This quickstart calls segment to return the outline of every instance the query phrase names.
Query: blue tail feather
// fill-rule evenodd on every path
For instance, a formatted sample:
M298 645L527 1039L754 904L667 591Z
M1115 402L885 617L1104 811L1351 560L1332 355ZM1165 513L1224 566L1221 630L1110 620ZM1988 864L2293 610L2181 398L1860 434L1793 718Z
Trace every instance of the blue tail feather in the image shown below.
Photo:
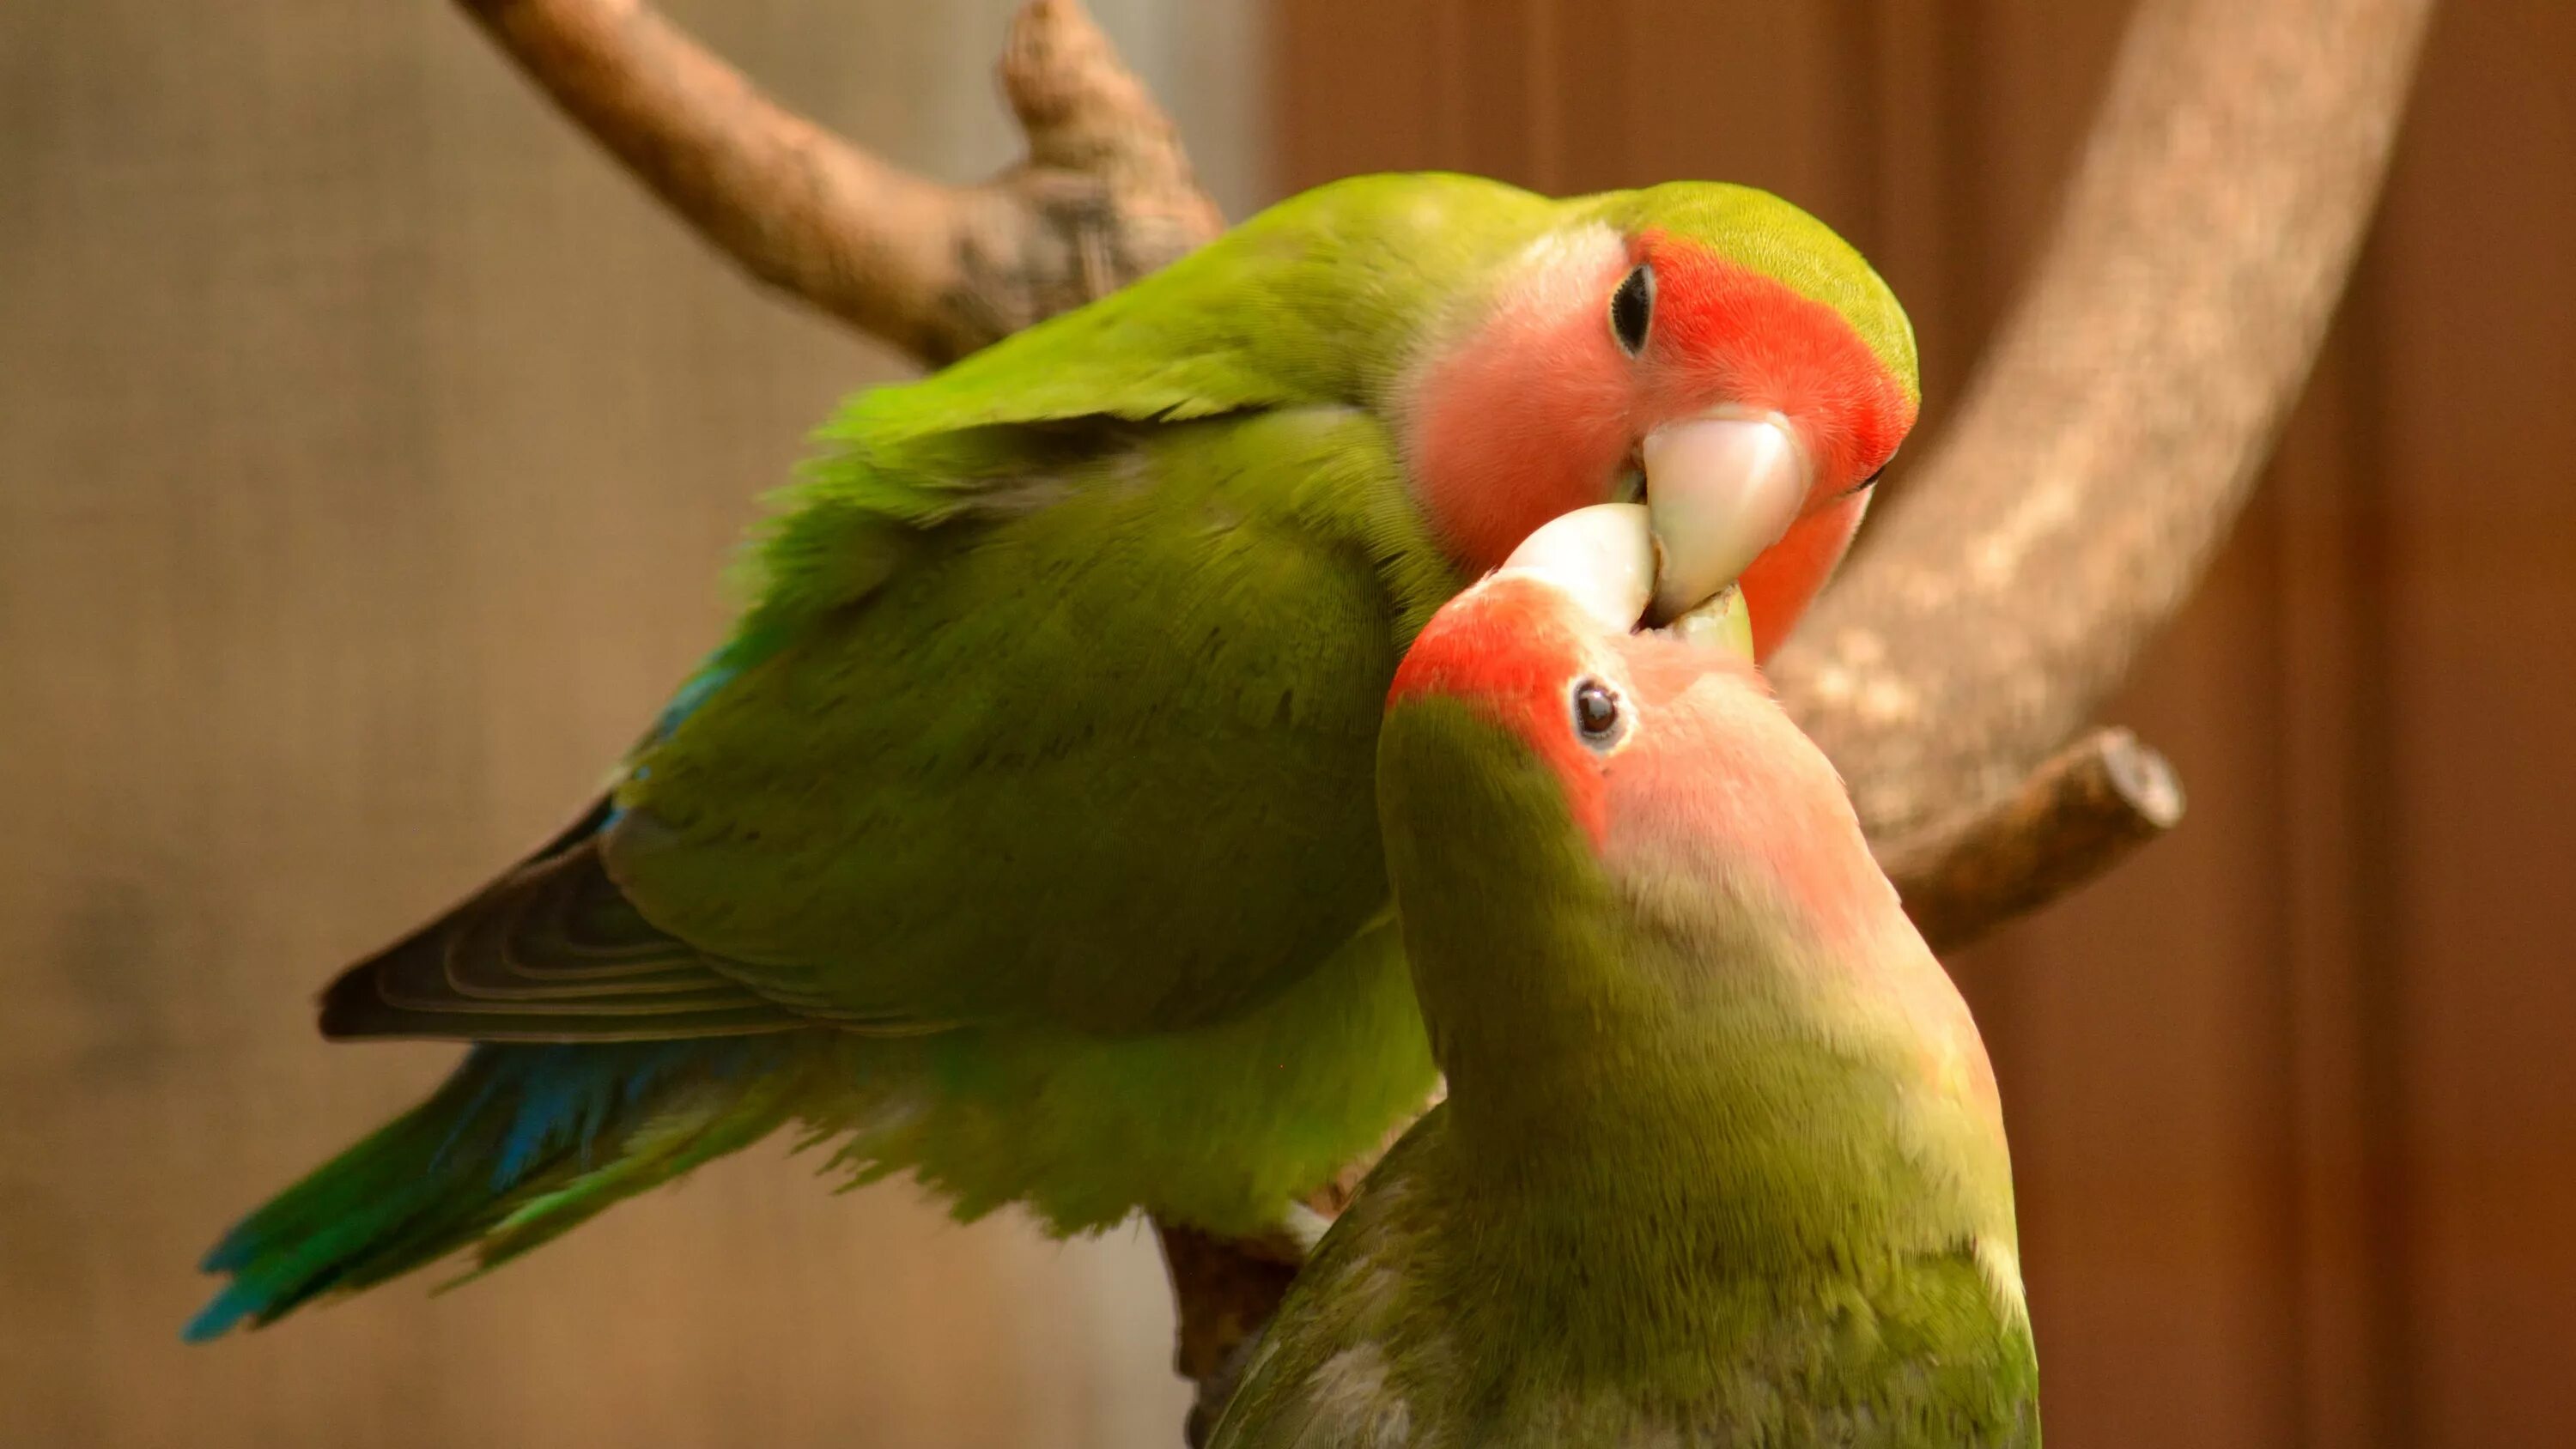
M202 1270L233 1277L182 1330L188 1341L208 1340L244 1323L263 1324L324 1293L362 1289L482 1240L487 1263L551 1237L617 1200L758 1138L783 1119L799 1037L764 1036L641 1043L477 1046L433 1097L320 1168L244 1220L204 1257ZM542 1221L502 1230L505 1220L534 1201L548 1205ZM655 1126L647 1145L636 1129Z

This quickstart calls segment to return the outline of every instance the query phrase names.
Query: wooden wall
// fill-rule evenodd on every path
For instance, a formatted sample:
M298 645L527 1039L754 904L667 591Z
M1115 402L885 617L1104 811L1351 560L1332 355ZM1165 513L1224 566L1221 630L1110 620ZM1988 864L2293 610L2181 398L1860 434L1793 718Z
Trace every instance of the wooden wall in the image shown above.
M2125 1446L2550 1446L2576 1441L2576 827L2576 48L2576 8L2545 0L2447 6L2357 289L2264 491L2197 602L2106 715L2133 724L2177 759L2193 798L2187 825L2107 882L1956 963L2004 1076L2052 1440L2097 1449ZM1965 0L1938 6L1763 0L1280 0L1273 90L1286 186L1365 169L1445 165L1568 192L1694 175L1754 182L1805 204L1870 252L1910 306L1926 356L1926 427L1937 429L2040 236L2116 44L2125 4Z
M0 6L0 855L0 1446L38 1446L1071 1445L1173 1443L1185 1396L1168 1371L1168 1303L1152 1245L1134 1236L1060 1249L1010 1220L956 1230L899 1185L835 1199L770 1146L608 1217L487 1282L434 1300L424 1279L207 1349L182 1349L176 1329L207 1288L191 1264L227 1221L427 1088L454 1056L443 1047L328 1048L313 1037L308 998L338 962L383 942L558 823L723 625L715 579L733 538L839 393L894 372L888 359L741 283L566 129L442 0L84 1ZM964 179L1008 160L1016 147L989 77L1010 1L678 0L663 7L789 99L901 161ZM1218 192L1243 206L1260 157L1245 2L1105 0L1094 8L1179 113Z

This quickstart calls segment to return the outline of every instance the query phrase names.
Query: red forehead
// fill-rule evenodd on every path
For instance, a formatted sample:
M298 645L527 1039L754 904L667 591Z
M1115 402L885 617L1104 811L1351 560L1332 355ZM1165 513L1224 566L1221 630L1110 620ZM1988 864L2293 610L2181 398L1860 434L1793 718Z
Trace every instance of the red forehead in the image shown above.
M1390 711L1417 697L1444 696L1470 703L1527 743L1564 783L1573 814L1598 846L1606 831L1606 800L1591 754L1573 737L1567 689L1583 662L1582 640L1569 616L1574 607L1564 594L1531 578L1507 576L1491 579L1454 599L1421 632L1399 667L1387 700Z
M1865 478L1891 456L1912 426L1917 406L1908 391L1834 308L1798 293L1782 282L1685 238L1650 230L1639 238L1639 252L1655 266L1656 306L1648 356L1657 364L1651 408L1678 412L1709 396L1781 412L1799 421L1817 458L1820 484L1838 491Z
M1724 857L1740 881L1760 884L1829 940L1861 939L1883 918L1892 896L1861 838L1833 768L1772 700L1767 686L1749 662L1655 634L1606 637L1565 594L1532 578L1504 574L1460 594L1428 624L1401 665L1389 695L1390 713L1419 698L1446 697L1467 704L1517 737L1558 779L1571 814L1609 870L1671 867L1677 860ZM1597 663L1606 649L1618 657L1605 671L1630 708L1632 736L1606 757L1577 740L1568 687Z
M1390 707L1418 695L1435 694L1526 703L1542 692L1552 696L1581 659L1578 639L1565 616L1572 604L1561 591L1527 576L1503 575L1489 579L1453 599L1424 628L1398 667L1388 698Z
M1428 625L1402 664L1390 693L1390 711L1421 697L1446 697L1466 703L1516 736L1557 778L1570 812L1596 850L1615 865L1625 852L1666 853L1678 842L1724 843L1728 856L1796 899L1824 928L1847 930L1887 888L1868 858L1831 767L1772 701L1760 674L1739 658L1651 634L1604 639L1565 594L1533 579L1505 575L1461 594ZM1626 696L1633 735L1607 758L1577 740L1568 690L1606 647L1618 655L1611 683ZM1614 818L1622 838L1615 848L1610 838Z

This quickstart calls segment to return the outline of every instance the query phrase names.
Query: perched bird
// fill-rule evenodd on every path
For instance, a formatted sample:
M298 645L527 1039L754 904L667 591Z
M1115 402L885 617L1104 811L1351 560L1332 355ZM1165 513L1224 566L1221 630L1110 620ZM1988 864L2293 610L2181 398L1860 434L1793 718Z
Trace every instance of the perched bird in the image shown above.
M1402 1137L1321 1243L1254 1354L1212 1441L1216 1449L1396 1449L1400 1446L2037 1446L2036 1365L2019 1274L2006 1143L1992 1071L1966 1007L1876 869L1837 777L1739 654L1630 629L1643 606L1651 550L1633 508L1571 514L1533 537L1513 565L1451 602L1420 635L1394 682L1380 744L1378 796L1403 937L1449 1096Z
M1783 632L1830 569L1918 404L1911 331L1882 280L1823 224L1763 192L1696 182L1558 201L1466 176L1359 177L1292 198L1152 277L911 384L859 395L824 431L824 451L751 547L740 623L633 750L610 793L569 829L452 911L341 976L322 1001L324 1034L481 1042L435 1095L250 1216L205 1261L232 1279L189 1328L199 1338L474 1247L488 1267L639 1191L795 1120L860 1178L911 1171L969 1217L1016 1200L1063 1233L1109 1225L1140 1207L1221 1235L1258 1233L1417 1107L1436 1078L1392 922L1371 782L1383 694L1408 641L1439 606L1551 516L1613 498L1642 499L1661 544L1672 613L1741 580L1763 643Z

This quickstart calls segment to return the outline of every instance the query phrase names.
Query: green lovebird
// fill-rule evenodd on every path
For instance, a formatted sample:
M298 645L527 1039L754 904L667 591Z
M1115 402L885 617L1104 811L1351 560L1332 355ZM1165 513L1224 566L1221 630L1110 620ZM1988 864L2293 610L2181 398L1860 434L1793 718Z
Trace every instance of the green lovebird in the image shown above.
M1108 1226L1140 1208L1218 1234L1260 1233L1418 1106L1436 1078L1393 921L1372 785L1383 696L1407 643L1437 608L1552 516L1615 498L1642 499L1663 547L1671 613L1741 582L1765 644L1785 630L1829 571L1918 406L1912 334L1894 297L1858 254L1812 217L1760 191L1697 183L1555 201L1482 179L1432 174L1354 178L1290 199L1150 278L909 384L859 395L824 429L822 453L748 550L744 613L632 752L608 795L569 829L451 912L343 974L322 1000L324 1034L478 1042L443 1088L240 1223L205 1262L232 1279L188 1329L204 1338L471 1248L488 1268L626 1197L794 1122L858 1180L909 1171L969 1217L1017 1201L1059 1233Z
M1253 1355L1212 1442L1216 1449L1430 1446L2037 1446L2035 1357L2020 1283L2007 1150L1994 1078L1968 1010L1877 869L1831 765L1792 725L1742 654L1632 627L1646 606L1653 548L1635 507L1607 504L1551 522L1500 572L1450 603L1419 636L1395 680L1380 741L1378 798L1403 939L1449 1096L1402 1137L1322 1241Z

